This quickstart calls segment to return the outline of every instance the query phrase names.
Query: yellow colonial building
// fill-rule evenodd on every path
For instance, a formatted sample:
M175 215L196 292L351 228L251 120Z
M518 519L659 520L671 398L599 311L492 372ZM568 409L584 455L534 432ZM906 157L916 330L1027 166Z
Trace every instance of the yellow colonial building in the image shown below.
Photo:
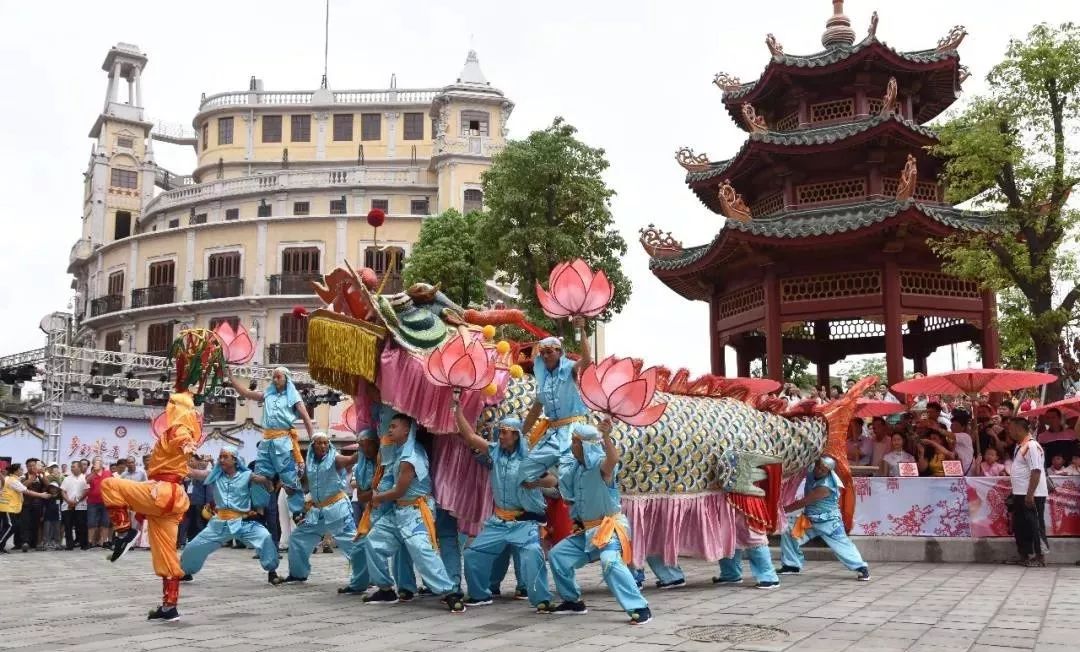
M95 141L86 174L81 237L72 248L69 268L77 294L78 343L102 349L165 355L175 334L188 327L213 327L225 319L242 321L256 338L255 364L304 366L306 355L306 322L291 315L294 305L317 306L307 281L346 260L391 275L385 292L400 288L400 270L426 218L452 207L463 212L482 207L481 175L504 144L512 103L486 80L472 51L454 83L439 87L400 90L392 78L389 88L374 90L336 90L270 91L253 77L245 90L203 96L191 130L154 127L145 114L140 82L148 59L136 46L121 43L109 50L103 65L108 81L104 107L89 133ZM155 164L154 141L194 147L197 166L188 174L173 173ZM213 410L208 421L244 421L232 404ZM376 238L365 217L372 208L381 208L387 217Z

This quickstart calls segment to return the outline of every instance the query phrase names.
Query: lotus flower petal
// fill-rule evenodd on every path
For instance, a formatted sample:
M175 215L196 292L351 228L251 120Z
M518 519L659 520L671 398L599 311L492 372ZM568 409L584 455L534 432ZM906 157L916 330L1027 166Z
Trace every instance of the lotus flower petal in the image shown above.
M594 410L606 413L608 404L607 396L604 392L598 376L598 367L595 365L589 365L581 374L579 380L579 390L582 398L588 407ZM611 358L609 358L602 364L606 364Z
M448 386L446 374L443 368L443 350L440 348L431 352L428 356L423 368L425 375L429 381L436 385L443 386Z
M246 364L253 358L255 351L254 344L247 329L240 323L235 332L235 337L226 345L226 359L229 364Z
M479 371L474 360L468 356L462 356L455 361L448 373L448 379L451 385L464 388L473 388L479 375Z
M550 292L561 305L565 307L573 315L580 315L587 296L588 288L588 281L591 281L592 273L584 262L579 259L572 263L569 267L562 269L558 275L551 275L549 284Z
M639 427L643 427L651 425L660 419L663 415L667 407L667 403L658 403L647 408L643 411L636 415L630 416L619 416L618 418L629 425Z
M167 431L168 427L167 413L163 411L151 420L151 426L152 434L157 438L159 438ZM200 426L200 431L203 424L203 413L196 411L196 418ZM204 431L203 435L204 439L206 434Z
M611 355L606 358L597 365L596 366L596 372L598 376L602 378L609 368L614 365L617 360L614 355Z
M571 316L571 313L537 283L536 288L537 297L542 309L547 316L553 319L566 318Z
M582 316L593 317L598 315L605 310L612 299L614 294L614 288L603 271L599 271L593 276L584 302L580 309Z
M624 358L617 361L609 367L600 379L604 394L610 397L618 388L635 379L636 377L632 360L628 358Z
M648 382L639 378L623 385L610 394L608 398L609 413L615 416L633 416L642 411L648 404L652 397L648 392Z

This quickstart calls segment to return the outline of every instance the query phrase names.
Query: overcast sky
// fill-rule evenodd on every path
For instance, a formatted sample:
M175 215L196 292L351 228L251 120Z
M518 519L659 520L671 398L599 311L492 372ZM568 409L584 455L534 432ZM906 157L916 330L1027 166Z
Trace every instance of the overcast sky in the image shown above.
M329 79L333 89L385 88L394 72L400 88L441 86L454 81L472 44L488 79L517 104L509 125L512 138L520 138L561 115L578 128L585 143L605 148L612 164L606 181L617 192L613 212L630 249L624 263L635 289L626 309L609 328L608 351L697 372L708 372L707 305L685 301L652 278L637 240L638 228L654 221L690 246L713 238L722 219L702 207L683 183L684 172L671 157L684 144L717 160L731 156L746 137L732 123L711 80L718 70L754 80L769 61L764 36L773 32L789 54L807 54L821 50L820 37L831 10L830 0L775 0L771 2L546 0L542 2L412 0L408 3L331 0ZM70 277L65 273L71 246L80 235L82 181L92 143L87 134L103 104L107 77L100 67L108 48L120 41L137 44L150 58L142 84L147 113L154 119L191 124L201 94L244 89L251 74L263 78L267 90L315 89L323 68L323 0L239 1L32 3L0 0L0 25L5 25L0 68L0 194L3 198L4 279L0 284L0 304L7 309L0 330L0 355L41 346L45 340L37 325L43 315L68 306ZM929 49L957 23L971 32L960 48L962 61L973 71L964 91L978 93L989 68L1001 58L1010 37L1022 37L1035 22L1075 19L1075 1L1031 0L1022 3L964 0L848 0L846 9L860 40L875 9L880 13L879 38L900 50ZM192 150L157 143L157 161L178 172L189 172L195 159ZM931 362L940 369L950 364L945 348Z

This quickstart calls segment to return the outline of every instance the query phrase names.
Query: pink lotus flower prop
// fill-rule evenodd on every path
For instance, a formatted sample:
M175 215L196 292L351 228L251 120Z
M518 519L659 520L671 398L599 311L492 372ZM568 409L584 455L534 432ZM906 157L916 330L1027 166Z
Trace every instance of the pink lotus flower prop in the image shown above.
M214 332L223 346L226 362L230 364L245 364L252 359L255 351L253 342L246 328L241 324L234 330L228 321L223 321L215 328Z
M437 386L448 387L464 390L479 391L491 384L495 376L496 367L489 358L489 354L480 341L472 341L466 345L465 340L459 335L432 352L425 361L424 372L429 382Z
M595 272L581 258L570 262L560 263L553 268L549 276L549 289L545 291L538 282L536 288L537 297L545 314L553 319L577 317L595 317L605 310L613 298L614 288L603 271Z
M628 357L620 359L610 356L597 365L590 365L582 372L579 387L583 401L592 409L606 414L633 426L643 427L653 424L665 413L667 403L651 404L656 388L656 368L652 367L639 373L635 369L634 361Z
M352 403L344 410L341 416L341 421L332 425L330 430L356 433L360 430L360 422L359 415L356 408L356 404Z
M151 420L151 428L153 436L158 440L167 431L169 426L166 412L163 411ZM196 411L196 417L203 437L205 440L206 432L202 427L204 423L203 413L200 411Z

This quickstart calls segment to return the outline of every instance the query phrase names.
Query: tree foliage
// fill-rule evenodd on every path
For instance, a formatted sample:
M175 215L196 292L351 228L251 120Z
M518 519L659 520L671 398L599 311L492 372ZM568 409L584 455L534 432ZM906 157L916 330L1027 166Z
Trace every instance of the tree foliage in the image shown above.
M883 356L872 356L863 358L858 360L846 361L838 366L837 375L842 379L842 386L849 379L859 380L866 377L872 376L876 376L880 382L887 382L887 371L886 358Z
M603 270L615 287L614 300L600 319L607 320L624 306L630 294L631 283L621 270L621 258L627 251L627 244L615 228L610 208L610 200L614 193L604 182L602 175L609 166L604 150L590 147L576 138L576 129L557 117L547 129L532 132L525 140L509 142L483 176L484 202L487 209L478 236L479 245L517 288L522 306L531 321L556 331L565 331L565 324L554 325L543 315L535 295L535 282L546 285L550 270L560 262L581 257L594 269Z
M1075 261L1061 246L1064 241L1074 241L1078 212L1065 206L1071 190L1077 182L1077 165L1067 144L1080 116L1080 29L1070 23L1055 27L1044 24L1033 27L1026 40L1011 41L1004 60L989 72L987 95L975 98L964 111L940 127L936 153L946 159L944 178L950 203L973 199L978 207L996 212L992 231L978 234L963 233L933 244L945 261L948 272L982 282L987 287L1004 293L1003 327L1010 364L1033 361L1040 364L1056 364L1062 330L1075 315L1080 294ZM1031 340L1030 359L1019 342L1007 340L1022 331ZM1067 291L1055 292L1063 284Z
M485 282L494 272L492 257L481 254L476 235L483 217L474 211L464 216L453 208L439 215L426 220L421 228L418 239L411 254L405 262L404 279L406 286L420 282L440 284L442 291L452 300L466 308L471 303L482 303L485 296Z
M808 372L810 361L799 355L784 355L782 359L782 365L784 382L793 384L800 388L807 389L815 386L816 377ZM751 377L764 377L767 372L762 363L754 362L751 366Z

